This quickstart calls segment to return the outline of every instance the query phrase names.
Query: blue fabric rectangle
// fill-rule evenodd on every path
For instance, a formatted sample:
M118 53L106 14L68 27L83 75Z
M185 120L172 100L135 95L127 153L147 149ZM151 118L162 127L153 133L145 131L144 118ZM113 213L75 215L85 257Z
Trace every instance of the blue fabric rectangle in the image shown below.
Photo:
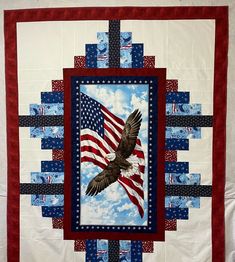
M121 32L120 35L120 67L123 68L131 68L132 66L132 33L130 32Z
M189 104L190 100L190 93L188 92L170 92L166 93L166 103L174 103Z
M55 207L51 207L43 206L42 209L42 216L44 217L48 217L59 218L64 217L64 207L62 206Z
M189 150L189 140L187 139L177 139L173 138L171 139L166 139L165 142L165 149L168 150Z
M98 32L97 35L98 44L97 45L97 67L100 68L108 68L109 66L109 36L107 32Z
M86 44L86 68L97 68L97 44Z
M165 199L165 207L167 208L171 207L186 208L200 208L200 199L199 197L183 196L166 196Z
M97 259L97 240L86 240L86 262L95 262L99 261Z
M129 262L134 261L131 258L131 249L132 245L130 240L120 240L119 243L119 258L120 260L118 261L122 261Z
M33 138L63 138L64 136L64 127L62 126L53 126L49 127L30 127L30 137Z
M44 139L45 138L41 139L41 149L63 149L64 147L64 139L62 138L46 138Z
M178 219L187 220L188 218L188 208L179 208L175 207L177 208L165 208L165 219Z
M57 91L59 92L53 91L55 92L41 92L41 103L44 104L48 104L53 103L51 104L60 103L64 103L64 92L61 92Z
M201 139L201 128L199 127L166 127L166 138L183 139Z
M31 196L31 205L34 206L64 206L64 195L40 195L36 194L32 195Z
M97 261L107 262L109 261L108 254L108 240L100 239L98 239L97 242Z
M132 68L143 68L143 44L132 44Z
M166 104L166 115L201 115L202 110L201 108L201 104L188 104L172 103L168 103L170 104Z
M64 172L64 161L57 160L55 161L41 161L41 172Z
M64 113L64 104L60 103L52 104L54 103L50 103L48 104L30 104L30 115L63 115Z
M39 172L31 172L31 183L41 184L45 184L64 183L64 173L62 172L49 172L45 173Z
M199 174L176 174L166 173L165 176L165 181L166 185L200 185L201 175Z
M131 241L131 261L135 261L142 262L142 241Z
M189 173L189 163L187 162L165 162L165 173L170 173L185 174Z

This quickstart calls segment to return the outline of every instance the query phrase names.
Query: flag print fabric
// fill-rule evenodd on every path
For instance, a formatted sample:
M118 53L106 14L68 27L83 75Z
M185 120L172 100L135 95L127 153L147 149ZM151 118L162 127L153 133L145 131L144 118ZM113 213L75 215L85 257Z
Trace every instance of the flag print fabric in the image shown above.
M114 115L105 107L81 92L81 142L82 140L81 149L81 162L91 162L103 169L107 166L109 162L106 157L106 155L116 150L121 140L121 137L124 126L124 121ZM126 177L120 174L118 181L125 189L130 199L138 208L141 217L143 217L144 210L143 203L144 196L143 185L143 178L145 166L144 163L144 154L142 149L140 140L138 139L135 147L132 153L135 157L135 169L132 176Z
M54 8L7 10L4 15L5 37L5 57L8 163L7 262L68 261L95 262L99 261L116 262L120 261L137 262L158 261L165 262L180 261L207 262L225 262L224 192L225 178L225 145L228 32L228 8L207 6L201 7L118 7Z

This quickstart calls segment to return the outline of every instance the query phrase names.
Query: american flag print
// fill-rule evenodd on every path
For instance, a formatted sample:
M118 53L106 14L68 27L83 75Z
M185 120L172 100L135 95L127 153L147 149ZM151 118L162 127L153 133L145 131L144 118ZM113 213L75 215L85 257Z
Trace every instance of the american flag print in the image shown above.
M115 152L121 140L122 131L124 127L125 123L122 119L110 112L106 107L87 95L81 92L80 95L80 124L81 128L80 135L80 140L81 162L91 162L104 170L110 161L105 156L111 152ZM133 170L131 174L122 170L118 181L123 187L132 203L137 206L139 214L143 219L144 213L144 191L143 186L144 182L145 162L145 158L140 139L138 137L136 144L131 156L127 160L131 161L133 165Z

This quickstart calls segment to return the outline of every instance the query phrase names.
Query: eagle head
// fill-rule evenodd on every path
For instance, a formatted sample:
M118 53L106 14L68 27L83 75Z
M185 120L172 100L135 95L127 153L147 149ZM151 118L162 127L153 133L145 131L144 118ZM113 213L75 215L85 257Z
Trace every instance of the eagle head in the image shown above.
M105 157L109 160L112 161L114 161L116 157L116 154L114 153L109 153L108 155L107 153Z

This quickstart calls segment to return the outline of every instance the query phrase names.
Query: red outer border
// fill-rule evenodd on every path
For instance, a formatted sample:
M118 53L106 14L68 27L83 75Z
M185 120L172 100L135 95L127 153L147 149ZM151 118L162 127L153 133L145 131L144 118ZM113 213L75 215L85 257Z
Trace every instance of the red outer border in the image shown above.
M71 92L71 77L74 76L144 76L158 77L158 99L157 103L158 117L158 147L157 160L158 164L157 169L157 185L164 185L165 181L165 177L164 173L165 169L164 155L165 149L165 97L166 75L166 69L64 69L65 98L64 102L65 118L64 122L65 130L65 139L64 143L66 155L65 156L65 183L64 187L65 193L64 224L64 239L108 239L117 240L121 239L138 240L157 240L162 241L164 240L165 206L164 202L165 192L164 186L159 186L156 193L157 205L157 227L158 229L156 233L133 233L129 234L128 232L105 232L96 231L92 232L75 232L71 230L71 190L72 186L71 175L72 172L71 167Z
M19 139L18 116L18 97L17 74L17 46L16 23L20 22L82 20L100 20L119 19L123 20L132 19L140 20L195 19L216 19L216 25L215 53L214 82L214 111L213 154L213 187L212 210L212 258L213 262L220 262L225 260L224 247L225 240L224 229L224 196L225 174L226 110L227 64L228 42L228 6L219 7L204 6L200 7L178 7L118 7L62 8L42 9L10 10L4 12L5 53L6 102L7 110L7 139L8 161L8 185L7 222L8 226L7 230L8 238L8 262L19 262Z

